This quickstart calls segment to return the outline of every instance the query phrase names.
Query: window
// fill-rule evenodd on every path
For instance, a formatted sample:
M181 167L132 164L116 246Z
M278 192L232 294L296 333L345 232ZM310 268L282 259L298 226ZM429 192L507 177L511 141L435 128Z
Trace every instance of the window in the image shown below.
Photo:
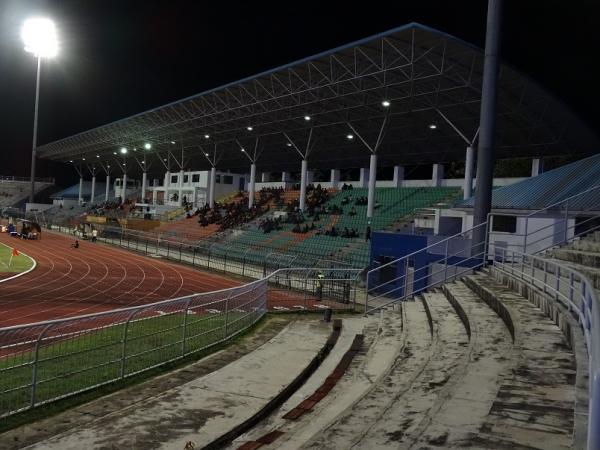
M229 175L224 175L223 178L223 184L228 184L232 185L233 183L233 176Z
M178 176L176 175L172 175L171 178L171 183L176 184L178 179Z
M215 183L221 183L221 177L218 173L215 177Z
M199 182L200 180L200 174L193 174L192 177L192 182L195 183Z
M501 232L512 233L516 233L516 229L517 217L513 216L498 215L494 215L492 221L493 219L492 231Z
M187 183L189 179L189 176L188 175L184 175L183 180L184 183Z

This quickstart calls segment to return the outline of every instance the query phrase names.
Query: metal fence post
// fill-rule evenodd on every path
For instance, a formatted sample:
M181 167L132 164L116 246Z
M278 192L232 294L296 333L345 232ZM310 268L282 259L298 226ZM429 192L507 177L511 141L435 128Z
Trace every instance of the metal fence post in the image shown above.
M195 266L196 251L196 247L193 247L193 252L192 265Z
M573 272L569 270L569 287L568 285L569 293L568 297L569 299L568 310L571 311L571 303L573 303L574 289L574 279Z
M564 233L564 238L563 242L567 242L568 240L568 213L569 211L568 202L567 200L565 207L565 214Z
M368 307L369 287L369 280L371 273L371 271L367 271L367 273L365 283L365 300L364 313L365 317L367 315Z
M447 279L447 275L448 261L448 252L449 240L446 240L445 247L445 259L444 278L444 283Z
M137 309L130 314L125 323L123 332L122 341L121 358L120 377L122 380L125 376L126 356L127 338L128 330L131 320L138 311Z
M230 293L226 299L225 302L225 315L224 334L224 338L227 339L228 331L228 326L229 306L229 300L232 294Z
M405 300L408 296L408 281L409 263L409 259L408 257L406 258L404 278L405 276L404 284L403 297ZM414 285L413 287L413 292L414 290Z
M544 273L543 284L544 282L543 291L545 295L547 292L547 287L548 269L548 265L547 261L544 261L544 265L543 267Z
M527 248L528 230L528 222L529 216L526 216L525 219L524 242L523 240L523 253L525 253L527 252Z
M190 312L189 309L190 303L191 305L192 298L190 298L187 302L184 309L183 327L182 332L182 344L181 349L182 353L182 357L185 356L185 347L187 336L187 326L188 316Z
M149 239L147 238L146 237L145 249L145 253L147 256L148 252L148 243Z
M182 249L183 245L184 244L180 243L179 254L179 262L181 262L182 258Z
M38 367L39 355L39 348L44 336L49 329L54 325L49 323L40 333L36 341L34 353L34 359L32 369L31 397L30 400L30 407L34 407L36 402L37 388Z

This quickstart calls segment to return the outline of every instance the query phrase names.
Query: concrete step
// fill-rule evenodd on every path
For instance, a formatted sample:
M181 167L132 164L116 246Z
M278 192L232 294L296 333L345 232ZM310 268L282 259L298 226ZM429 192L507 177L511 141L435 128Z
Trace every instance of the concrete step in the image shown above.
M579 250L576 250L566 247L557 249L552 252L552 256L557 259L572 262L586 266L594 268L600 269L600 254L592 252Z
M400 307L393 310L383 310L376 316L371 316L365 319L363 350L356 355L347 371L332 390L314 407L311 413L303 415L298 421L281 421L283 410L278 414L274 422L280 425L277 429L286 433L269 446L263 448L284 449L297 448L321 433L328 424L334 423L341 412L351 409L353 405L368 393L374 386L378 386L383 378L391 369L397 359L401 357L402 343L405 338L405 323L404 308ZM270 431L271 427L266 426L266 430Z
M465 284L471 289L502 317L514 338L510 364L514 366L503 373L499 390L488 415L478 431L470 437L475 446L482 448L515 448L560 449L572 448L575 425L576 377L576 364L574 355L561 331L542 311L518 294L486 274L477 274L465 278Z
M584 238L573 242L564 248L568 248L570 247L575 250L587 251L588 252L600 253L600 241L595 241L589 238Z
M456 369L464 363L468 345L468 337L464 324L441 292L423 294L422 302L406 302L405 340L402 356L383 380L360 401L328 427L325 431L301 448L337 449L342 448L371 449L402 448L417 440L425 423L429 423L431 411L438 410L446 392L453 383Z
M368 424L365 420L378 414L388 406L395 391L398 374L404 370L406 377L418 377L419 369L428 359L429 354L427 350L431 343L431 335L423 305L419 302L405 302L399 310L382 311L383 317L395 318L396 324L402 324L402 330L389 325L379 328L378 336L362 359L357 358L356 365L351 365L348 371L332 391L318 403L313 412L303 417L299 421L290 423L282 430L286 433L270 446L265 448L279 449L316 448L350 448L350 444Z
M427 448L431 445L442 446L446 448L468 448L477 447L478 443L473 438L485 421L497 396L503 373L510 368L510 355L512 351L512 337L505 325L496 313L462 282L458 282L442 285L442 290L451 304L458 308L457 312L467 323L471 335L466 364L457 373L458 379L437 411L431 415L427 424L420 432L416 444L416 448Z

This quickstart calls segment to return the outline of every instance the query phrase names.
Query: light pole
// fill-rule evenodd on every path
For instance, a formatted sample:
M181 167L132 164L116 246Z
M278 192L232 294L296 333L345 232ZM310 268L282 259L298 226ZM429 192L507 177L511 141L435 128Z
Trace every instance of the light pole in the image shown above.
M34 54L37 59L36 94L35 99L34 124L32 150L31 179L31 189L29 198L29 202L34 202L35 186L35 169L36 157L37 135L38 111L40 78L41 60L42 57L53 58L58 52L58 45L56 32L54 24L51 20L44 18L30 18L25 21L21 31L21 36L25 46L25 51Z

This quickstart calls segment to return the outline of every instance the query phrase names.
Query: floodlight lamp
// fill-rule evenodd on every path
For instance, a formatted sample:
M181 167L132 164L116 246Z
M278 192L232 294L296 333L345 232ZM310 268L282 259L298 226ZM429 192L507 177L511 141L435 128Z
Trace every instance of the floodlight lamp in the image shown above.
M177 143L175 141L171 141L171 144L175 145Z
M207 153L205 153L205 156L207 157L210 155Z
M437 128L437 125L435 124L431 124L427 126L430 127L428 128L433 130Z
M24 43L24 47L25 51L32 53L37 57L44 57L51 58L57 55L58 51L58 43L55 25L50 19L44 18L30 18L25 21L21 30L21 37Z
M382 101L382 106L385 107L389 107L391 103L387 100L383 100L385 101Z
M205 139L209 139L210 137L210 135L209 134L205 134L204 137Z
M152 147L153 146L149 143L145 143L144 146L144 147L146 150L150 150Z
M253 127L252 126L248 126L247 129L249 131L253 131Z
M355 137L351 134L349 134L345 137L347 137L347 139L351 140Z
M128 150L127 149L126 147L122 147L120 150L120 151L122 154L126 154Z
M73 163L73 160L69 160L70 163Z
M241 152L245 152L245 149L243 148L241 148Z
M311 119L312 118L308 115L306 115L305 117L304 115L304 120L306 121L310 121Z
M95 156L98 158L100 158L100 156L98 155Z
M117 152L113 152L113 155L117 155Z

